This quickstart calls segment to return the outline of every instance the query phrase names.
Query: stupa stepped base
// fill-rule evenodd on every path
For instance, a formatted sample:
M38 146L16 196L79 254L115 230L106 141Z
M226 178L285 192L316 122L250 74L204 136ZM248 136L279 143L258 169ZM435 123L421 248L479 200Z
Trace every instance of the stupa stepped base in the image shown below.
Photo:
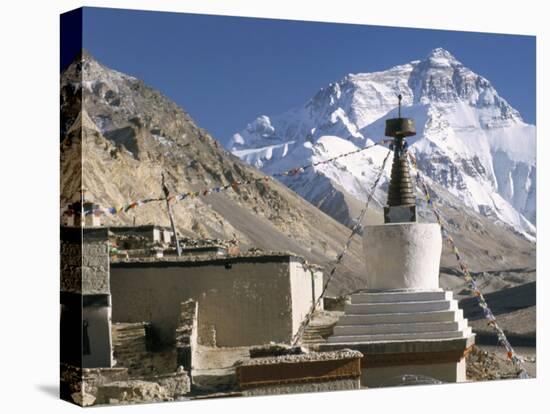
M351 303L346 305L344 315L340 318L326 344L321 346L327 349L349 348L358 350L364 354L362 362L362 385L374 387L386 385L400 376L407 375L432 378L445 382L458 382L465 381L465 365L464 358L474 341L474 336L456 301L452 296L452 292L437 289L417 291L409 290L365 291L351 295Z

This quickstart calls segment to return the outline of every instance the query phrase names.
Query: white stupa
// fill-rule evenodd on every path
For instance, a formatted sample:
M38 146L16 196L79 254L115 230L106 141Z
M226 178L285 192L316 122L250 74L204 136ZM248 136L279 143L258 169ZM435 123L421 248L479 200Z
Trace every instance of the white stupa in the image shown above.
M450 291L445 291L439 287L439 271L442 248L441 227L435 223L417 223L415 199L407 163L405 137L415 134L413 119L400 118L386 120L386 135L394 137L394 156L390 186L388 193L388 205L384 210L385 224L365 226L363 240L366 268L366 289L359 291L351 296L351 303L345 305L345 314L339 320L323 348L350 348L360 350L364 355L362 362L362 385L372 387L398 384L401 377L422 378L428 377L443 382L465 382L465 357L474 342L474 336Z

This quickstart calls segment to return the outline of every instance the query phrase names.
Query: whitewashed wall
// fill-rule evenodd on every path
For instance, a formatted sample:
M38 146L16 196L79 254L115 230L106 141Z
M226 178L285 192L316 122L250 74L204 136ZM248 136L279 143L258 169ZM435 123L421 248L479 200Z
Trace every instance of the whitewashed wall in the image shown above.
M286 260L277 259L273 262L245 262L233 263L230 268L225 266L223 261L191 267L175 263L160 265L143 263L136 267L130 267L125 264L113 264L111 271L111 290L113 305L113 321L122 322L150 321L162 342L170 343L173 339L179 316L180 303L190 297L198 301L198 340L200 344L212 346L242 346L264 344L273 341L288 343L311 305L313 295L311 275L296 261L287 256Z

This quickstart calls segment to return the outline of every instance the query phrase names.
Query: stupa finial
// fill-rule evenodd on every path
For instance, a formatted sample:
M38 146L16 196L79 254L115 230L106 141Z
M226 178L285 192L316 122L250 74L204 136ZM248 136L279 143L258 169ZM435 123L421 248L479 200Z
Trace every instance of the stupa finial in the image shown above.
M394 138L390 147L394 152L390 184L389 187L387 205L384 209L384 219L385 223L416 222L416 202L406 154L407 148L407 144L405 138L416 134L414 120L411 118L402 118L401 113L402 95L398 94L398 117L386 120L385 136Z

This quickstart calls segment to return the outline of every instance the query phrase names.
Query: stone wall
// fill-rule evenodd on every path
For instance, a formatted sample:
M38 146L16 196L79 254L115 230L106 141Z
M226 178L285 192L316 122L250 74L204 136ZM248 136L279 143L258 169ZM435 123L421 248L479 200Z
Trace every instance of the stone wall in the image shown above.
M297 332L306 315L311 311L312 305L318 298L321 292L319 288L319 278L322 282L322 272L311 267L307 267L298 261L290 261L291 294L292 298L292 326L293 332ZM318 308L322 309L322 303L320 303Z
M109 268L108 233L107 229L102 228L98 229L92 229L72 227L61 227L60 263L61 265L61 291L67 292L87 294L109 294Z
M111 304L109 274L108 231L103 228L79 228L61 227L61 296L61 361L67 363L88 368L105 367L110 367L112 362L111 353Z
M152 359L148 357L148 343L147 332L150 324L143 322L137 323L112 323L113 354L117 367L126 367L131 375L141 375L153 372Z
M354 389L360 389L361 367L361 360L363 356L360 352L347 349L337 351L320 353L316 352L293 354L256 358L241 362L236 369L237 380L240 389L244 391L245 395L270 395L274 394Z
M210 346L244 346L264 344L273 341L284 343L290 342L297 325L296 309L300 309L301 314L312 305L312 276L302 270L291 277L291 272L296 272L296 267L291 265L296 259L290 256L262 257L246 260L219 259L195 263L172 261L162 261L131 263L113 263L111 267L111 292L113 296L113 321L130 322L150 321L155 335L160 342L174 343L174 333L179 323L181 302L191 298L198 302L198 344ZM292 306L293 296L301 298L299 306Z
M62 292L81 293L82 275L82 229L78 228L65 227L61 227L60 234L60 270L61 280L60 284Z
M84 229L83 230L82 259L82 294L110 294L109 275L109 262L108 239L108 231L106 228L98 229Z
M123 367L127 369L131 377L141 379L148 377L162 375L168 375L177 371L179 366L177 355L177 351L175 347L165 347L161 349L156 349L152 346L149 333L150 329L150 324L145 322L137 323L113 323L112 329L113 335L113 351L116 367Z
M136 377L129 375L127 368L98 368L96 369L83 369L81 373L82 382L73 387L69 400L81 406L87 406L105 404L121 404L170 401L179 399L190 392L190 379L186 372L182 370L165 374Z
M139 226L113 226L108 229L117 236L143 237L149 242L157 242L170 243L171 241L172 232L169 230L159 226L153 225L143 225Z
M190 299L181 303L180 324L176 330L176 343L177 365L183 367L187 372L192 373L193 357L193 352L197 347L197 332L198 328L197 324L198 304L195 300Z

